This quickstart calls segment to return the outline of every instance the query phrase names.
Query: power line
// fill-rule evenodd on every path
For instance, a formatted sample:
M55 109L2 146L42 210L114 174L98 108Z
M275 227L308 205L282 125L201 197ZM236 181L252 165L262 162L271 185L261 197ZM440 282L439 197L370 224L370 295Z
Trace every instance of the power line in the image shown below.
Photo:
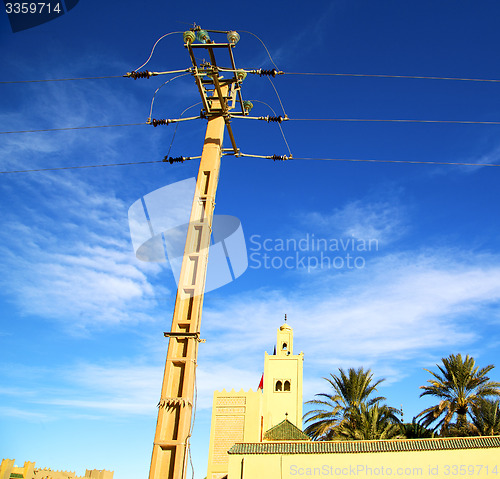
M4 81L0 81L0 84L10 84L29 83L52 82L76 81L81 80L111 79L112 78L141 78L141 72L130 72L124 75L103 76L89 77L66 78L58 79L52 79L30 80ZM170 74L185 72L190 72L189 67L188 69L176 70L157 72L150 72L148 71L142 72L142 75L146 78L153 76L165 75Z
M381 122L404 123L421 123L454 124L470 124L493 125L500 125L500 121L485 121L463 120L431 120L409 119L366 119L344 118L315 119L307 118L287 118L287 121L315 121L338 122ZM0 131L0 134L16 134L27 133L46 132L57 131L78 130L104 128L121 127L146 125L149 123L143 122L139 123L120 124L106 125L102 125L75 127L71 127L47 129L26 130L6 131Z
M436 80L458 81L477 82L485 82L500 83L500 79L485 79L471 78L449 77L428 76L406 75L373 74L338 73L326 73L292 72L280 72L281 74L288 75L318 76L329 76L352 77L360 77L383 78L415 79Z
M170 82L178 78L188 75L188 73L183 73L171 78L165 82L159 87L156 90L153 95L150 108L149 117L150 118L152 118L152 114L153 106L155 98L156 95L161 88L166 85Z
M410 160L393 160L371 159L342 158L314 158L294 157L288 159L288 161L292 160L303 161L324 161L347 162L379 163L411 164L432 165L460 166L493 167L500 167L500 164L482 163L453 162L428 161ZM258 158L263 158L255 155L244 155L247 156L254 156Z
M73 78L53 79L31 80L6 81L0 81L0 84L6 84L27 83L50 82L72 81L83 80L91 80L100 79L121 78L125 76L121 75L115 75L114 76L110 76L88 77Z
M240 30L241 33L245 33L249 34L253 36L262 44L268 55L271 62L277 70L279 70L274 61L266 45L260 37L259 37L255 34L249 31L244 31Z
M165 34L158 39L153 46L150 54L147 60L140 66L133 71L135 71L139 70L145 66L151 59L153 55L155 49L158 43L164 38L171 35L176 34L181 34L184 32L170 32L166 34Z
M132 126L147 125L146 121L141 123L118 124L110 125L101 125L93 126L73 127L59 128L47 129L28 130L8 131L1 131L0 134L8 134L29 133L42 132L61 131L74 130L91 129L102 128L121 127Z
M45 168L34 169L20 170L0 171L0 174L21 173L41 172L46 171L66 170L75 169L99 168L102 167L119 166L138 165L142 164L163 163L163 160L152 160L154 161L131 162L124 163L104 164L94 165L72 166L63 167Z
M117 163L107 164L90 165L74 166L60 167L17 170L0 171L0 174L21 173L41 172L48 171L66 170L77 169L99 168L104 167L123 166L138 165L160 163L170 163L170 164L194 160L202 158L199 156L192 157L188 157L168 158L167 156L162 160L157 160L134 162Z
M271 61L275 67L278 75L316 76L354 77L377 78L414 79L474 82L500 83L500 79L469 78L461 77L448 77L432 76L410 75L375 74L353 73L339 73L317 72L294 72L280 71L274 62L267 48L260 38L250 32L242 31L242 33L249 33L258 39L263 45ZM0 84L32 83L49 82L75 81L82 80L90 80L103 79L122 78L131 77L130 73L125 75L98 76L52 79L30 80L0 81ZM190 70L176 70L160 72L149 72L149 76L178 73ZM155 44L148 60L140 67L133 72L136 72L148 63L157 44L161 39L168 35L181 32L172 32L160 38ZM221 70L230 70L221 68ZM254 70L249 71L254 73Z
M482 163L452 162L427 161L409 160L393 160L371 159L347 158L320 158L292 157L287 158L280 157L280 159L286 159L286 161L323 161L346 162L375 163L404 164L434 165L457 166L492 167L500 167L500 164ZM156 160L137 162L132 162L105 164L59 167L17 170L0 171L0 174L25 173L51 171L78 169L100 168L103 167L125 166L160 163L169 163L168 159ZM277 159L272 156L268 156L252 154L240 154L241 157L265 159ZM187 157L182 162L201 158L199 157Z
M453 124L472 124L495 125L500 125L500 121L485 121L463 120L434 120L412 119L370 119L348 118L321 118L317 119L303 118L288 118L289 121L315 121L338 122L384 122L407 123L430 123Z
M292 156L292 155L288 142L286 138L283 130L281 126L281 122L278 122L278 125L280 129L282 136L288 150L290 156ZM265 105L270 109L275 117L277 117L276 114L276 113L272 107L267 103L263 101L259 100L253 100L253 101L264 104ZM279 99L279 94L278 97Z

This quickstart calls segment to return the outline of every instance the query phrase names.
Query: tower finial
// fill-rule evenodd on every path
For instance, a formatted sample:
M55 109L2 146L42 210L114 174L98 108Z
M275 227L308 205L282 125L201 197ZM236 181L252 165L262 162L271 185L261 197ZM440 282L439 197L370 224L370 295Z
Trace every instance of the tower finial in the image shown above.
M286 323L287 320L287 315L285 312L285 316L284 319Z

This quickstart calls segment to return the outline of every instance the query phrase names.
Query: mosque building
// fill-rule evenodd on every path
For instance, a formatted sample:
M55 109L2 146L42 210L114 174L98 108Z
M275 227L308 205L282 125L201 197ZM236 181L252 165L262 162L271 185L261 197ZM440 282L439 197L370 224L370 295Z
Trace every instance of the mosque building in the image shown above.
M287 324L285 315L285 323L278 329L275 354L270 355L265 352L263 377L257 391L214 391L209 453L207 479L221 479L227 477L229 460L228 450L236 443L258 443L283 437L292 438L296 440L310 440L302 431L302 407L303 353L293 355L293 329Z
M293 329L287 324L285 315L285 323L278 328L275 353L270 355L266 352L264 358L264 373L257 391L214 391L208 463L207 479L280 479L300 477L315 478L352 476L362 478L372 478L376 476L412 476L435 478L457 475L464 475L482 478L500 477L500 436L452 438L371 440L347 441L312 441L302 430L303 353L293 354Z

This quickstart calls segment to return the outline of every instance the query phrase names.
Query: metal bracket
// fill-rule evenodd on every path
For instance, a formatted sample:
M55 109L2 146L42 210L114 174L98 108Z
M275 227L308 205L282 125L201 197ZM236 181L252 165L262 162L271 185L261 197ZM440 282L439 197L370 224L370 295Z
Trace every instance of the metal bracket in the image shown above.
M191 401L189 399L180 397L173 398L169 397L165 398L161 398L157 406L159 408L163 407L167 408L172 406L181 405L182 407L186 407L188 405L192 407L193 405Z
M200 333L198 332L191 333L187 332L164 332L164 337L175 338L189 338L194 339L197 341L201 343L205 343L207 339L201 339L200 337Z

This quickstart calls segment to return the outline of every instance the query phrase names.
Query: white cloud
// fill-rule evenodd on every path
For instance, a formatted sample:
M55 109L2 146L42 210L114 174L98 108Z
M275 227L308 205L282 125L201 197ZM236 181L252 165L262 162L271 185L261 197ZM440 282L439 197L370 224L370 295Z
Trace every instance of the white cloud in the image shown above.
M0 416L20 419L24 420L37 422L41 421L45 421L51 419L48 415L42 413L36 412L27 411L19 408L0 406Z
M27 419L66 416L74 417L74 407L79 415L83 414L93 418L100 418L103 414L120 416L153 415L159 399L162 374L161 367L139 364L128 361L98 364L83 361L74 365L42 370L43 369L18 365L15 370L23 371L23 378L29 377L33 379L29 390L24 387L14 387L0 390L0 396L16 398L16 408L6 407L0 410L3 415ZM38 415L32 414L33 404L44 405L43 412ZM86 411L92 411L91 416L86 415ZM59 412L55 412L56 406Z
M304 388L305 400L324 389L322 377L343 368L364 366L371 369L376 378L387 377L386 386L399 382L408 375L408 368L422 367L434 350L443 355L463 347L471 348L479 337L468 319L500 299L500 268L495 258L469 257L467 261L448 256L446 251L416 255L402 254L380 258L368 274L344 275L344 284L331 291L332 279L325 276L322 289L306 288L302 295L293 297L286 292L258 290L244 296L208 302L204 310L202 337L207 338L207 343L200 345L197 378L198 409L211 407L213 390L256 389L263 370L264 349L271 353L276 339L276 328L281 324L285 311L295 332L294 353L304 351L306 370ZM91 415L152 415L159 398L163 367L164 349L158 348L148 360L133 358L112 363L83 361L71 367L59 368L58 385L49 389L44 387L37 393L24 396L24 400L59 408L78 408L79 415L92 410ZM24 395L14 384L4 393L8 396Z
M281 322L285 311L295 331L295 350L304 350L309 369L317 371L332 371L339 367L357 367L361 365L374 369L382 364L391 381L402 379L406 362L421 358L423 353L437 349L445 351L473 344L479 337L469 318L474 318L484 309L500 300L500 270L498 258L475 257L469 255L467 259L454 257L446 250L438 251L385 256L370 264L369 271L344 274L341 283L326 272L321 274L321 279L308 286L303 283L299 293L290 296L288 291L267 293L263 290L211 305L204 310L204 330L208 331L209 341L203 347L203 356L216 371L224 361L227 367L239 368L239 364L245 364L249 370L259 370L264 349L270 350L275 340L275 329ZM393 364L396 358L400 363Z
M407 232L407 226L405 220L407 213L401 204L396 201L364 201L358 200L346 204L341 208L334 209L332 213L328 214L317 212L312 212L302 215L301 220L323 232L327 232L332 237L352 237L365 240L375 239L381 243L388 244L398 240Z
M39 315L54 320L62 320L76 330L92 324L114 324L125 321L141 321L151 319L150 312L156 304L155 297L159 295L172 296L171 292L161 286L153 288L151 281L162 269L157 265L142 263L136 260L130 242L125 204L111 193L63 175L55 177L38 177L31 186L35 196L13 205L6 215L6 222L0 234L0 250L4 259L3 264L4 272L1 282L13 301L23 313ZM39 207L43 208L43 216L38 213Z
M254 361L231 365L220 363L205 363L201 362L197 369L197 407L200 409L212 408L212 400L214 391L221 391L224 389L227 391L233 390L238 391L242 389L246 391L250 389L256 392L263 372L261 368L256 369L254 363L259 362L263 363L263 352L256 356Z

